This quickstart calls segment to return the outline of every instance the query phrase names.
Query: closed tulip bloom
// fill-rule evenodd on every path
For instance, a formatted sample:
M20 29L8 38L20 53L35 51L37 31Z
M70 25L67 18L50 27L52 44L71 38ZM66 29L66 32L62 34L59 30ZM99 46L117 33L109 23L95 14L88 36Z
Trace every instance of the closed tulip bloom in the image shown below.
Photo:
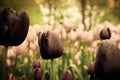
M16 46L22 43L25 39L28 32L29 24L29 18L26 12L22 12L21 14L17 14L15 10L11 8L7 8L3 9L0 13L0 45L11 46Z
M52 59L60 57L63 53L63 50L61 42L59 38L59 36L52 32L46 31L48 32L44 32L40 34L39 33L38 40L40 51L40 53L43 59Z
M42 70L40 68L36 68L34 72L34 80L42 80Z
M98 78L95 80L120 80L120 75L119 77L120 71L120 62L119 64L120 60L120 51L118 47L110 42L111 41L103 41L100 45L98 50L95 63L94 68L95 77Z
M36 60L33 65L33 67L34 69L42 67L40 65L40 61L38 60Z
M105 29L101 30L100 34L100 38L103 40L112 38L111 37L111 32L109 28L103 28Z
M94 62L91 62L88 66L87 73L90 74L94 74Z
M66 70L62 78L62 80L72 80L72 74L70 70Z

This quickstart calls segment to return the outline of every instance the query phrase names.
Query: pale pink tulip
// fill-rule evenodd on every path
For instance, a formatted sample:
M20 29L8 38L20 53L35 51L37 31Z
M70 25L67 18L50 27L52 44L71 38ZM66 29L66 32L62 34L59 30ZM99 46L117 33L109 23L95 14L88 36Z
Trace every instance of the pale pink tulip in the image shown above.
M7 54L7 58L16 58L16 55L12 48L9 48Z
M102 25L97 25L94 29L93 27L94 36L94 40L96 40L100 39L100 34L101 30L105 27Z
M71 30L68 36L69 40L74 41L76 41L77 37L77 35L75 31Z
M110 40L112 43L117 45L117 44L120 39L120 35L116 34L118 33L112 32L111 39Z
M27 36L27 41L30 42L34 41L37 37L37 33L36 32L33 28L34 27L29 27L29 30Z
M68 30L76 28L75 27L73 22L72 21L72 20L65 18L64 18L62 23L63 27L67 29Z
M39 39L35 40L34 42L30 42L30 49L33 51L39 51L38 40Z
M33 57L33 55L34 55L32 50L29 50L29 57Z
M87 32L89 31L84 31L81 36L81 40L86 41L84 42L89 42L93 41L94 36L92 31Z
M11 61L12 60L8 59L6 61L6 66L9 67L11 66Z
M12 48L15 54L18 55L22 53L24 53L27 48L28 44L27 40L26 39L23 43L18 46L13 46Z
M79 41L75 41L74 46L76 48L80 47L79 46Z
M33 25L33 28L38 35L39 32L43 32L44 31L42 26L38 25L40 24L37 24Z

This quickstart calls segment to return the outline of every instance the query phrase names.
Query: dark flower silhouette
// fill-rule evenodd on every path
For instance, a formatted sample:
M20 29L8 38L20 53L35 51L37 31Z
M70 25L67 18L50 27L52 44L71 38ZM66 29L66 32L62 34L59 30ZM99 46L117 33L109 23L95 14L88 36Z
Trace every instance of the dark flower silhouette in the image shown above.
M44 32L40 34L39 33L38 40L38 41L40 49L40 53L43 59L52 59L60 57L63 53L63 50L60 39L59 39L58 35L55 34L55 33L47 31L48 32Z
M11 46L16 46L22 43L25 39L27 35L29 26L29 18L26 12L22 12L21 14L17 14L17 13L14 9L10 8L7 8L3 9L0 13L0 45Z
M90 74L90 80L120 80L119 73L120 75L120 62L119 64L120 60L120 51L118 47L110 42L111 41L106 40L108 41L103 41L100 45L98 49L97 56L96 54L96 59L94 64L91 65L95 66L92 68L95 68L88 71L91 71L87 74Z
M105 28L103 29L102 29L100 33L100 38L103 40L112 38L111 37L111 32L109 28Z

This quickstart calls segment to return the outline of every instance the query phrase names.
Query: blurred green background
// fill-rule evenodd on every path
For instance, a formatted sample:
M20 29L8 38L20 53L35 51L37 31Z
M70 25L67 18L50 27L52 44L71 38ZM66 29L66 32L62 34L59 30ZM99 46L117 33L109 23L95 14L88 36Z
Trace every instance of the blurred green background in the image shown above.
M89 23L93 23L94 24L98 19L98 22L103 22L107 20L113 23L114 24L118 24L120 21L120 0L96 0L98 1L90 0L65 0L67 1L61 0L0 0L0 11L3 8L7 7L11 7L17 10L18 12L25 11L29 14L30 18L30 24L32 25L36 23L43 25L46 24L43 20L42 18L44 14L45 13L42 13L40 9L41 9L42 6L49 9L49 14L45 16L47 16L54 15L56 11L57 12L61 14L56 16L56 18L60 18L55 20L57 21L61 21L59 20L64 16L71 16L70 14L74 13L75 12L69 13L67 13L63 14L62 11L64 11L70 7L74 7L74 6L78 8L79 10L79 14L83 16L84 16L84 20L89 19L87 18L91 19ZM86 24L88 24L81 20L78 21L81 22L82 22ZM70 15L67 15L68 14ZM93 21L95 22L92 22Z

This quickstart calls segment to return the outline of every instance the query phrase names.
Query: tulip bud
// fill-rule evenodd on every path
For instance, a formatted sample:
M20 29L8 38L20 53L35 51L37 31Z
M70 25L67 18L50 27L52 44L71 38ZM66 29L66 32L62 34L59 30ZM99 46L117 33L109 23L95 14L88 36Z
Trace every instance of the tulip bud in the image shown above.
M119 73L120 75L120 52L119 48L115 45L108 41L103 41L100 45L98 49L98 50L95 63L94 69L95 77L99 80L120 80Z
M100 38L103 40L112 38L111 37L111 32L109 28L103 28L105 29L101 30L100 34Z
M94 62L91 62L88 66L87 73L90 74L94 74Z
M42 70L40 68L36 68L34 72L34 80L42 80Z
M0 12L0 45L11 46L16 46L22 43L25 39L27 35L29 26L29 18L26 12L22 12L19 16L14 9L10 8L6 8Z
M38 42L40 49L40 53L43 59L52 59L60 57L63 53L63 50L61 42L59 38L59 36L52 32L46 31L48 32L46 32L39 34L38 38Z
M63 74L62 80L72 80L72 74L70 70L66 70L68 71L65 71L64 76Z
M38 60L36 60L33 65L33 67L34 69L42 67L40 65L40 61Z

